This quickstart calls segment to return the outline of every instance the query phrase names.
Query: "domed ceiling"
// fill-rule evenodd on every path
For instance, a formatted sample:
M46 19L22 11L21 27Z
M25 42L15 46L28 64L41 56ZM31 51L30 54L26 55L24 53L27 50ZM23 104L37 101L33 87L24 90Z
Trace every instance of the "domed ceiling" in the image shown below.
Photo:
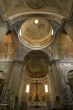
M27 62L28 64L26 66L26 71L29 77L34 78L41 78L47 75L48 71L48 66L44 60L42 59L35 59L37 60L32 60Z
M28 76L32 78L42 78L46 76L49 70L47 69L49 69L48 64L49 66L48 62L49 64L49 59L45 52L38 50L40 51L32 51L27 54L25 58L25 70ZM42 56L42 54L43 54L43 55Z
M25 21L22 25L19 32L19 38L20 40L23 44L24 45L28 46L29 48L40 49L38 48L43 48L49 45L52 39L53 31L52 27L49 22L49 21L44 18L38 17L35 17L31 18Z

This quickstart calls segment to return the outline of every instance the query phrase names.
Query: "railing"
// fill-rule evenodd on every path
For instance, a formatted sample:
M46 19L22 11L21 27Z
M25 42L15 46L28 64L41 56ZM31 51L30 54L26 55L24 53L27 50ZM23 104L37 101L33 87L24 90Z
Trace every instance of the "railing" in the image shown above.
M0 110L8 110L8 104L0 104Z
M64 107L68 109L66 110L73 110L73 103L67 103L63 105L66 106Z

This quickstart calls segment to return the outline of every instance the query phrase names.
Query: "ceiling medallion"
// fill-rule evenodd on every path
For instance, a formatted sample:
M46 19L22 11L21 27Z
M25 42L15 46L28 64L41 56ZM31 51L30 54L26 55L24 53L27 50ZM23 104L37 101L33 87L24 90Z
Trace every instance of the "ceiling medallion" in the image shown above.
M24 45L32 49L36 49L34 50L44 48L50 44L52 40L53 31L52 27L48 21L49 20L47 20L44 18L37 17L33 17L29 19L24 22L21 27L19 31L19 36L18 34L19 39L23 45Z
M25 0L28 6L35 9L39 9L45 7L47 4L47 0Z

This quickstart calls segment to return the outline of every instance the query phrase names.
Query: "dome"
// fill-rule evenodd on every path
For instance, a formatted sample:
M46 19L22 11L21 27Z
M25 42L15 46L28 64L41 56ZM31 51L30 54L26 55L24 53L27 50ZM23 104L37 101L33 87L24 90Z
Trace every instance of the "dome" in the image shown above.
M25 21L22 25L19 32L19 38L23 45L25 45L30 48L37 49L43 48L49 45L52 39L53 30L49 22L47 22L49 21L44 18L40 18L38 17L36 18L31 18Z

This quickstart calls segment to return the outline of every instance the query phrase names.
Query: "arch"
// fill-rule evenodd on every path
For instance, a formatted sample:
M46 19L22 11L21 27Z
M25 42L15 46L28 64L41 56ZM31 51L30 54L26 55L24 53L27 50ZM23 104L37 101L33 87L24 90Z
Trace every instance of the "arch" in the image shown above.
M65 59L69 60L73 59L73 42L70 36L63 31L65 30L62 31L57 33L57 35L55 41L55 48L53 49L55 49L54 53L55 51L54 56L57 58L62 59L67 60Z
M70 70L67 74L67 79L72 91L73 94L73 70Z
M28 52L24 58L24 61L26 64L27 60L28 60L32 58L33 59L37 59L41 58L41 57L49 63L50 58L49 57L48 53L45 52L41 50L35 50Z
M49 53L44 52L44 49L43 51L41 50L36 50L28 52L24 58L23 67L23 72L22 72L20 81L19 86L19 90L18 94L19 100L20 103L23 97L26 101L30 100L28 98L30 95L30 99L33 93L35 93L35 92L36 88L35 87L32 83L35 83L37 79L37 81L42 84L41 85L39 88L39 92L40 98L42 98L41 95L41 89L43 90L42 95L43 93L44 97L45 97L44 93L45 94L44 90L45 89L41 88L45 86L41 86L47 84L49 85L49 91L47 95L49 95L49 101L53 103L54 101L55 94L54 79L52 76L53 76L53 71L50 69L52 69L50 63L50 58L48 54ZM30 90L29 96L28 96L27 96L25 91L26 89L26 85L30 85L31 87L31 92ZM40 66L43 65L41 69L39 68L39 64ZM35 97L35 94L34 95L33 100L30 101L34 101ZM40 62L41 64L38 63ZM28 70L30 71L27 71Z
M38 50L34 51L31 51L25 56L24 61L25 70L28 74L29 77L36 78L40 78L46 76L48 72L49 56L48 58L48 56L45 52Z
M0 97L4 86L5 76L5 72L1 70L0 71Z
M0 79L5 79L5 77L6 73L4 71L0 70Z

